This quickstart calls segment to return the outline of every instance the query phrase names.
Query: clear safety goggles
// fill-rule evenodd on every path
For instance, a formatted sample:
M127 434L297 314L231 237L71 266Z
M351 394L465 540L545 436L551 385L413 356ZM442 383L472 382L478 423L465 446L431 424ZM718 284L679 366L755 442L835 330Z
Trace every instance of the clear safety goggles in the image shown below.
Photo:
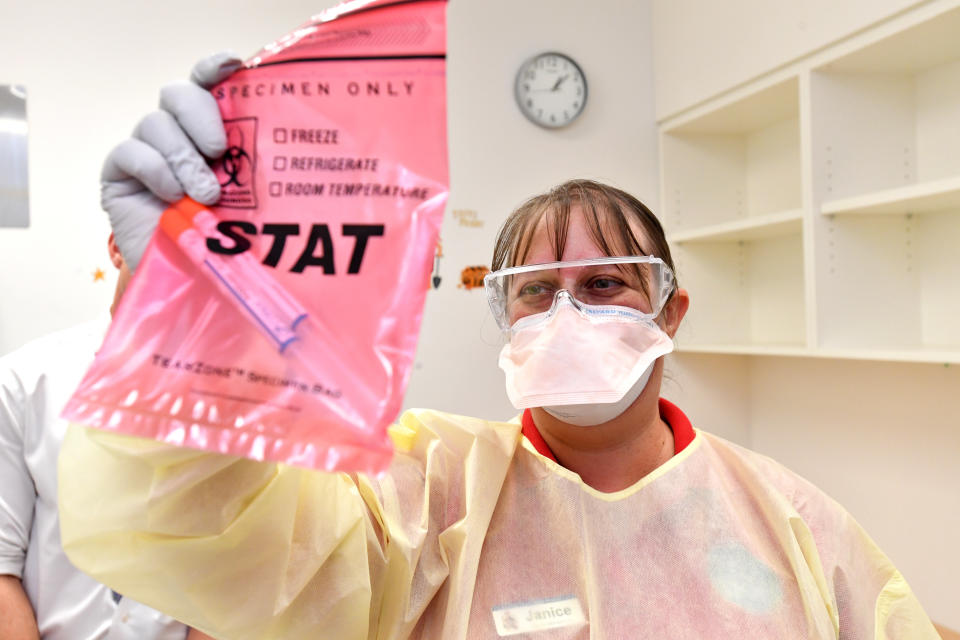
M518 319L550 310L558 291L566 290L578 301L594 306L609 305L633 308L654 319L660 314L675 286L674 274L661 259L651 256L625 256L596 258L571 261L523 265L502 269L484 276L484 284L490 308L500 328L507 332Z

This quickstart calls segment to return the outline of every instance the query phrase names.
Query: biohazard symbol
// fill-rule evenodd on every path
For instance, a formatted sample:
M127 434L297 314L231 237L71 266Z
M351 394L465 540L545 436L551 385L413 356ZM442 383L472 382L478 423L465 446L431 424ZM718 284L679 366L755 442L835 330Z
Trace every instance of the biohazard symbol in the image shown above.
M464 288L469 290L483 286L483 282L484 276L491 272L487 266L472 266L464 268L461 274L461 281L457 288Z
M244 138L243 133L239 127L232 127L227 131L228 141L228 147L222 159L222 167L227 177L226 181L221 183L221 187L226 187L232 184L242 187L247 183L241 181L241 176L248 179L249 173L244 170L251 165L252 161L249 155L244 149Z

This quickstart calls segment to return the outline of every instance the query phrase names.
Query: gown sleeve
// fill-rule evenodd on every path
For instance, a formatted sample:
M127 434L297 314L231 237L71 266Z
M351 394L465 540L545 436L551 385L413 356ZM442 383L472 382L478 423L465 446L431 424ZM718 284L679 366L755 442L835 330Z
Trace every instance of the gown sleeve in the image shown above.
M808 483L802 481L789 492L800 517L791 523L795 536L816 579L823 599L830 608L838 638L842 640L908 640L920 639L939 640L939 636L925 611L902 575L856 520L843 507Z
M454 570L479 554L476 531L481 541L518 435L485 429L482 421L423 411L406 413L391 431L399 450L389 470L381 478L315 471L189 450L161 443L71 425L60 456L60 504L63 545L74 564L119 592L158 609L209 634L240 640L267 638L375 638L408 636Z

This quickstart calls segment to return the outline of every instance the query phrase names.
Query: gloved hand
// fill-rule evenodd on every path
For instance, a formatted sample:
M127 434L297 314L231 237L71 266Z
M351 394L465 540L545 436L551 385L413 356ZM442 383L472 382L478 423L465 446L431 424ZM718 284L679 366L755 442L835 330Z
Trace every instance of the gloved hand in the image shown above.
M198 62L191 71L191 82L180 82L164 87L160 94L160 109L145 116L137 125L131 138L116 146L106 158L101 175L101 205L109 216L115 240L131 271L137 268L161 215L168 205L186 195L204 204L212 204L220 199L220 186L214 173L207 165L205 158L216 159L226 151L226 135L217 103L208 90L241 67L242 61L232 52L220 52Z

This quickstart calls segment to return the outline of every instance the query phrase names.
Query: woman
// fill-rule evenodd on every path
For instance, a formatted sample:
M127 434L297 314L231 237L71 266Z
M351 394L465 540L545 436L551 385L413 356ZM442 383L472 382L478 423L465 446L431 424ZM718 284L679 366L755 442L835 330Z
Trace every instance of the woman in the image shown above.
M525 409L513 422L498 423L426 410L407 411L391 431L398 454L383 478L325 473L214 455L73 427L61 458L61 514L64 545L74 562L117 590L222 638L484 638L525 634L532 638L754 638L936 638L935 631L902 577L845 511L811 485L772 461L693 428L680 409L659 398L663 359L690 303L686 291L675 287L671 256L658 221L638 200L619 190L593 182L571 181L527 202L507 219L494 250L494 271L486 282L492 312L511 337L500 358L512 401Z

